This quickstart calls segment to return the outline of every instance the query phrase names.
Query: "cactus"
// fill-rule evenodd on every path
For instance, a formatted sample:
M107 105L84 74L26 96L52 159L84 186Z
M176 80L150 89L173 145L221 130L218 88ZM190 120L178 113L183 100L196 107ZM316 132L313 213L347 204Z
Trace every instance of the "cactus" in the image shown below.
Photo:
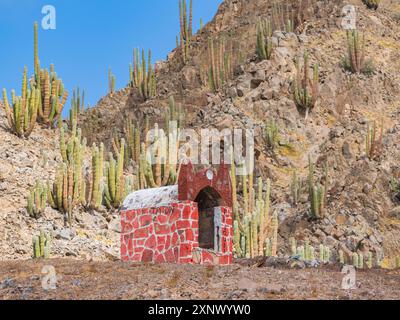
M359 257L357 253L353 253L352 259L353 265L354 267L358 268L359 266Z
M315 184L314 180L315 180L314 176L315 170L315 166L312 162L310 157L309 160L309 172L308 181L309 197L311 204L311 213L312 217L316 219L320 219L324 217L325 211L325 206L327 199L328 177L328 163L325 164L325 183L323 187L321 184Z
M109 155L109 162L106 162L105 168L105 172L106 182L104 189L104 198L107 208L118 208L122 203L124 199L126 194L132 192L132 186L129 180L125 179L123 172L123 168L125 148L125 140L121 138L121 144L120 151L117 157L117 161L116 162L111 152Z
M300 260L305 260L305 250L304 246L301 246L297 248L297 255L298 255Z
M35 218L39 218L44 211L47 204L48 191L47 186L38 180L37 179L35 187L32 188L27 201L27 210L30 216Z
M186 65L189 55L192 35L192 28L193 6L193 0L190 0L189 11L189 16L188 18L187 0L179 0L179 7L180 29L180 35L178 40L177 38L177 46L181 47L183 61Z
M114 74L112 72L111 68L109 68L108 73L108 85L109 89L108 93L112 96L115 92L115 86L116 78Z
M231 41L228 45L223 36L220 39L214 40L210 38L208 42L208 52L207 75L207 80L209 88L215 92L223 86L227 81L233 77L233 69L235 64L236 64L234 60L236 52L233 47L233 43Z
M40 106L40 91L31 86L28 90L27 77L27 68L25 67L23 72L22 91L22 96L18 97L15 96L14 89L12 92L11 106L8 100L7 91L3 87L3 103L0 99L0 108L3 104L5 110L9 127L13 133L20 137L28 138L36 125L38 110Z
M79 87L78 88L73 90L73 94L71 103L70 114L70 129L72 130L73 123L77 123L78 117L85 109L85 100L84 102L85 96L85 92L83 89L81 93L81 91Z
M274 150L276 146L279 142L279 131L276 122L272 119L268 121L267 120L265 127L265 131L264 136L267 143L267 147L271 149L272 150Z
M360 255L359 253L358 266L361 270L362 269L364 268L364 257L362 253Z
M296 64L297 74L293 81L293 88L294 100L298 108L305 110L307 119L309 111L315 107L318 98L319 92L319 72L317 63L313 66L313 79L310 79L309 72L309 57L308 52L304 52L304 62L303 69L301 69L299 59L297 59Z
M365 35L360 36L358 30L347 30L347 56L344 57L342 63L344 69L349 71L353 73L360 73L371 74L374 68L371 60L366 61L365 56Z
M257 26L257 54L259 58L259 59L263 60L270 59L272 54L273 49L272 36L272 24L270 20L264 19L259 22Z
M381 121L381 125L379 137L377 137L377 133L376 122L375 120L373 123L372 129L368 123L367 129L366 142L366 153L367 157L371 160L379 160L382 154L383 148L383 118Z
M396 258L396 268L400 268L400 256L399 256L397 257Z
M146 67L146 61L145 52L143 49L141 55L141 60L139 49L135 48L133 52L133 74L131 75L133 88L134 87L138 89L140 94L144 100L150 99L156 95L156 89L157 85L156 82L155 73L152 66L151 57L151 50L148 51L148 61Z
M339 263L344 264L345 264L344 252L341 250L339 250Z
M104 162L104 145L100 143L100 148L93 144L92 149L92 171L90 180L89 184L90 186L88 203L92 209L99 209L102 203L102 196L103 192L102 187L103 174Z
M288 5L285 5L281 3L275 2L273 2L271 15L272 29L275 30L279 30L287 32L293 32L295 23L294 14L293 10L290 9ZM297 20L302 21L301 15L301 11L298 13L299 17ZM300 11L301 10L304 8L300 7Z
M39 232L41 234L37 237L33 237L32 241L33 247L33 258L36 259L42 258L47 259L51 258L50 257L51 247L51 238L50 234L46 234L43 230Z
M380 0L362 0L365 5L370 9L377 10L380 2Z
M31 90L39 90L40 94L39 96L38 117L37 121L50 127L54 127L55 123L60 120L63 109L68 98L68 91L64 90L64 85L61 79L58 78L53 64L50 67L50 72L46 69L41 69L40 65L38 49L38 25L36 21L34 24L34 75L30 82L31 86Z
M369 269L373 268L373 256L372 252L368 252L368 258L366 262L366 264Z

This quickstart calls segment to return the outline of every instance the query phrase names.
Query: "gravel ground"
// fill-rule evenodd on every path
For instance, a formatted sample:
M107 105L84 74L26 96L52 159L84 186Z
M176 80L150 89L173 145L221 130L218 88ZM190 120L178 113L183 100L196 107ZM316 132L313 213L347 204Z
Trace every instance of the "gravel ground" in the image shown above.
M66 259L0 262L0 299L84 299L122 299L127 300L140 299L209 299L226 300L257 299L261 300L282 299L400 299L400 270L362 270L356 272L356 288L349 290L340 289L344 275L339 266L297 270L283 267L276 268L268 267L246 266L235 264L228 267L219 267L192 265L152 265L115 262L91 262ZM53 266L57 277L56 290L44 290L42 284L50 284L42 273L44 266ZM51 267L46 273L51 276Z

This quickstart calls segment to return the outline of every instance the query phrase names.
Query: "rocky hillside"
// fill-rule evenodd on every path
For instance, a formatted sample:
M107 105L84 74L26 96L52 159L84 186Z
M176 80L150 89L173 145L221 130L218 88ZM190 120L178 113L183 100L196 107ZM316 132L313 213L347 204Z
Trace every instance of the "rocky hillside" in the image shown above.
M64 215L50 207L46 207L45 211L39 219L34 219L26 212L27 197L36 180L47 181L53 181L57 167L62 161L59 149L59 133L53 130L37 128L28 140L18 139L8 129L6 125L6 118L2 108L0 111L0 239L0 260L27 259L32 256L32 237L39 235L41 230L51 233L54 238L52 245L52 255L56 257L75 257L99 260L119 258L119 222L118 215L114 213L78 210L74 213L77 224L72 228L66 227Z
M393 186L400 178L399 160L400 126L400 7L396 1L383 0L377 12L367 9L360 0L290 1L297 22L293 32L274 31L272 38L275 48L270 60L260 61L256 55L256 26L259 18L270 16L273 9L270 0L225 0L213 20L193 37L187 64L182 63L182 50L178 48L171 52L167 61L158 62L156 70L157 96L144 102L136 89L128 87L101 99L97 106L80 115L79 124L88 143L106 141L106 147L111 148L112 133L122 132L126 118L142 120L147 115L152 122L162 122L170 95L184 107L187 126L193 128L254 128L256 135L256 176L272 179L272 208L279 214L279 249L285 253L291 236L300 241L309 238L313 245L325 244L334 249L333 255L340 249L349 254L353 252L373 252L382 257L400 256L400 196ZM80 228L73 229L65 228L62 215L47 208L44 217L37 221L30 219L24 208L27 194L37 178L54 178L54 164L59 162L58 137L54 132L37 128L30 140L18 140L6 130L4 113L0 113L0 192L0 232L6 236L0 240L0 259L29 257L31 237L41 228L52 229L56 235L55 256L104 257L118 253L117 214L81 211L76 213ZM357 7L357 27L366 35L366 57L372 60L374 71L369 75L348 73L340 65L347 52L346 32L341 27L342 9L347 3ZM302 192L297 205L292 202L290 188L292 174L295 169L305 184L307 178L309 157L316 162L317 175L323 177L323 165L328 164L328 187L325 219L315 220L310 218L310 205L306 191ZM318 63L320 72L320 91L317 105L306 118L293 101L292 82L296 72L295 62L305 51L309 51L311 63ZM232 77L214 93L204 80L204 69L208 64L209 38L228 38L239 53ZM370 160L366 155L365 146L368 124L375 120L384 124L382 153L379 160ZM264 134L267 119L277 124L279 132L278 144L273 150L267 147Z
M370 10L360 1L309 1L305 8L295 1L296 13L302 18L293 33L275 31L272 38L276 48L270 60L259 61L255 55L257 19L271 15L272 8L268 1L225 0L214 19L195 35L189 61L185 66L181 61L181 49L172 51L167 61L158 63L157 79L158 96L143 103L134 90L127 88L110 97L104 97L94 109L87 112L81 123L86 133L94 132L91 138L95 141L111 139L110 127L119 128L128 114L140 120L147 114L153 121L161 122L168 97L172 95L184 105L189 127L197 128L214 127L221 128L235 127L256 129L256 174L265 178L271 178L273 182L273 208L279 212L281 244L286 243L291 235L301 240L310 237L313 244L323 243L349 253L371 251L383 256L395 256L399 254L399 215L400 209L395 190L391 189L391 182L399 179L398 152L396 146L399 142L399 45L399 5L394 1L383 1L377 11ZM222 36L233 39L242 52L243 61L235 67L234 77L215 94L202 81L202 66L207 59L208 38ZM329 184L327 215L323 220L315 221L309 218L309 202L305 191L298 205L294 207L290 200L290 185L293 170L297 170L303 180L307 179L309 156L317 163L317 172L322 176L324 162L329 165ZM372 60L375 69L371 75L350 74L340 66L347 52L346 32L340 27L343 16L342 9L347 3L357 7L357 28L366 35L366 57ZM294 104L291 84L296 71L294 61L307 50L312 63L318 63L320 72L320 93L316 108L307 118ZM383 150L380 162L366 158L365 145L368 124L384 122ZM267 148L263 135L266 120L274 120L279 128L279 145L273 152Z

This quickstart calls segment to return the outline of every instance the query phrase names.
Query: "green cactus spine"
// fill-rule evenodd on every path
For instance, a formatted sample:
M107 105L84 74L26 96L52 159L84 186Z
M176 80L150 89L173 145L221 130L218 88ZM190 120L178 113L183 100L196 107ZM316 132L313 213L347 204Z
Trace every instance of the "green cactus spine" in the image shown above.
M258 57L262 60L270 59L272 54L273 49L272 36L272 26L271 21L270 21L266 19L261 21L260 21L257 26L257 53Z

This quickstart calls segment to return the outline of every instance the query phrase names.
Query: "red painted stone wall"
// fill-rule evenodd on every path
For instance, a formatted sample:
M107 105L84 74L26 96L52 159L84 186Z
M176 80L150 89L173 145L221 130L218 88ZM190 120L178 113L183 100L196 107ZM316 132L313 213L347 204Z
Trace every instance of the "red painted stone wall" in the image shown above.
M146 262L160 263L164 262L173 263L183 263L216 264L224 265L232 263L233 235L233 230L232 211L230 207L220 207L221 211L221 219L220 236L221 242L220 252L199 248L198 236L199 228L199 216L197 203L190 201L183 201L157 208L146 208L121 212L121 258L123 261Z

